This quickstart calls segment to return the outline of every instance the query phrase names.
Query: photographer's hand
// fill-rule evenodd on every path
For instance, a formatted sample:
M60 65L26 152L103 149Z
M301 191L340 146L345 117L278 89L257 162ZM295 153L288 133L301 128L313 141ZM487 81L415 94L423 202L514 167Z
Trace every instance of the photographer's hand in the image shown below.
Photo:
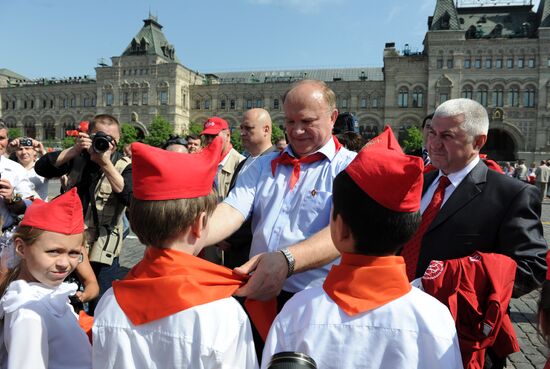
M68 162L78 156L81 152L86 151L91 147L91 139L87 133L79 132L79 134L75 141L74 145L71 147L62 151L57 158L55 166L59 167L64 164Z
M41 156L47 153L43 145L40 141L33 139L32 141L33 147L39 154Z
M0 179L0 196L5 199L3 200L7 203L11 202L13 198L14 193L14 189L9 180L5 179Z
M110 158L115 149L115 148L111 142L109 150L99 153L94 150L91 146L88 148L88 152L89 152L91 160L96 163L102 168L106 166L110 163L111 163L111 159Z

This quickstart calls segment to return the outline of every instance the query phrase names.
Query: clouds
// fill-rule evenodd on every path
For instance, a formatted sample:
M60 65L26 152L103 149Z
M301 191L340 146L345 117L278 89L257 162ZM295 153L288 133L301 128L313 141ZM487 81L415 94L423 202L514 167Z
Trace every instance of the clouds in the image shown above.
M307 14L315 14L320 12L324 7L342 3L346 0L248 0L249 3L255 5L273 5L286 8Z

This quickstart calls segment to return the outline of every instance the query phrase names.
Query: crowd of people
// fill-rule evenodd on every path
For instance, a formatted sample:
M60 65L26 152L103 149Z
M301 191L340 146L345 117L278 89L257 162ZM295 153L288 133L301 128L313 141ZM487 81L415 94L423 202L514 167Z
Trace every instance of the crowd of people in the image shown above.
M487 141L489 121L485 107L470 99L452 99L441 104L423 123L424 147L416 155L405 155L390 127L360 148L356 136L332 132L338 117L335 93L322 81L304 80L292 85L284 95L285 138L272 142L272 121L267 110L258 108L246 111L239 126L246 157L231 147L229 123L220 117L209 117L200 136L172 136L161 149L136 142L119 153L120 125L115 116L99 114L77 135L74 146L57 152L35 154L40 145L36 140L16 139L8 146L7 127L0 125L0 211L3 221L2 277L0 285L0 368L271 368L271 359L281 352L299 353L320 368L505 368L507 356L520 349L507 310L511 298L525 295L544 284L541 310L542 331L550 338L550 291L547 287L547 247L540 218L543 187L529 184L529 170L519 163L517 180L479 153ZM127 212L131 229L146 247L143 259L127 273L119 265L119 255L124 246L124 217ZM29 176L47 179L67 176L65 193L48 202L34 195ZM2 156L11 145L21 165ZM539 167L533 171L541 184L546 173ZM73 273L80 286L63 282ZM78 316L72 305L87 304Z

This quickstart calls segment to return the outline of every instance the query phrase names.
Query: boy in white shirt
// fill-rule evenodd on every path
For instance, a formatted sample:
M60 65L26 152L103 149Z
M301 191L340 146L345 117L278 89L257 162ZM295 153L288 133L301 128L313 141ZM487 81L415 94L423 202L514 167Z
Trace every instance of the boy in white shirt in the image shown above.
M308 289L296 294L284 307L272 326L263 353L262 368L266 368L272 355L279 352L290 351L307 354L315 360L319 368L327 369L360 368L440 368L459 369L463 368L454 322L448 309L440 302L408 284L403 257L394 255L415 232L420 223L420 206L423 178L423 164L420 158L404 155L391 130L388 126L385 131L366 145L348 167L334 179L333 210L330 226L332 239L336 247L342 254L341 263L332 267L322 287Z
M130 209L130 222L134 231L142 243L148 246L143 259L132 269L124 280L115 282L102 298L95 311L93 357L93 368L236 368L257 368L257 361L249 321L241 306L230 296L243 282L228 269L195 257L201 251L208 228L208 221L218 201L212 187L221 153L221 140L217 139L209 146L196 155L170 152L138 143L132 145L134 196Z

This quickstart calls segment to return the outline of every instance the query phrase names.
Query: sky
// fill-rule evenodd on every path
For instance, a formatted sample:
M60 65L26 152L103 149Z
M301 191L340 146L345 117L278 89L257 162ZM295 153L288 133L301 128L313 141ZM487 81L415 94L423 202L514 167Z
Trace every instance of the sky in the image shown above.
M176 54L183 65L203 73L238 71L362 67L382 67L385 42L394 42L400 51L408 43L412 51L422 51L428 16L433 15L436 0L168 0L95 0L91 1L71 0L0 0L2 35L0 50L0 68L6 68L32 79L41 78L93 75L100 58L104 58L110 66L110 57L121 55L132 39L139 31L150 12L157 17L169 42L175 46Z

